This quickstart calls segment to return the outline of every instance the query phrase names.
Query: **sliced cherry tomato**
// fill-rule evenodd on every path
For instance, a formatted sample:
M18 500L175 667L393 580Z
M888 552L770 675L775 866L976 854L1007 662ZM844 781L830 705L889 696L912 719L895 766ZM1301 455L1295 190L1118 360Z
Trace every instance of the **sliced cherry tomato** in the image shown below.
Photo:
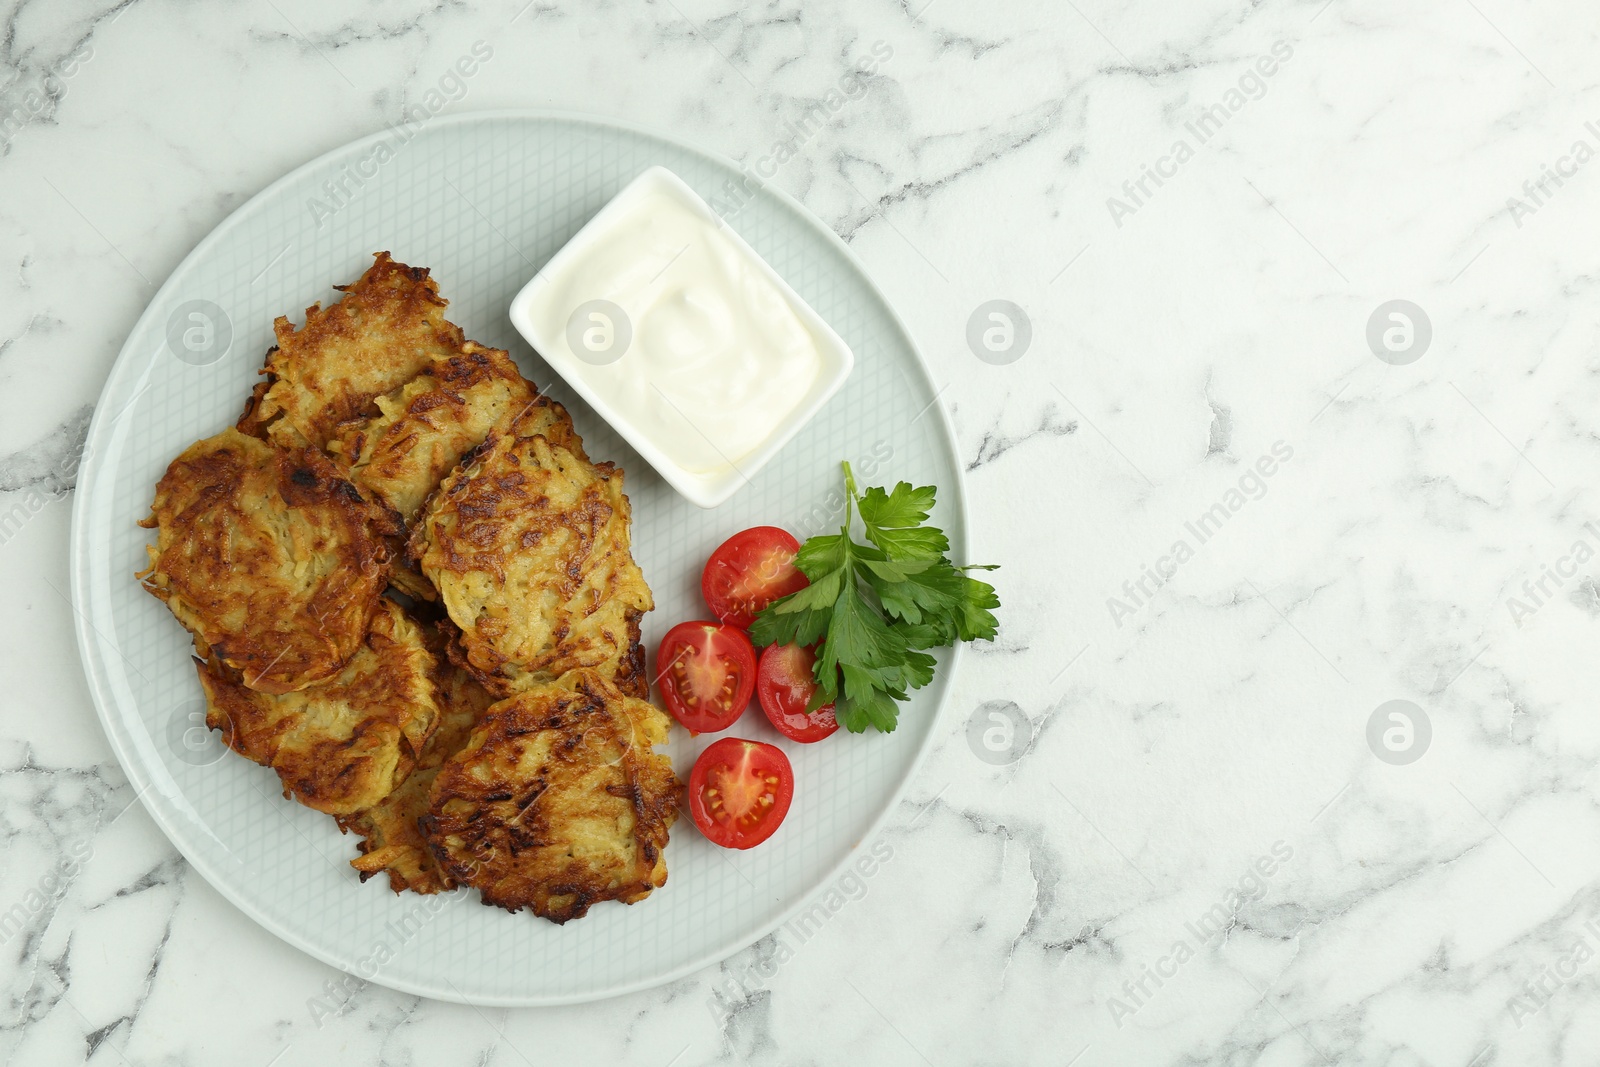
M748 849L768 839L785 818L793 796L794 783L792 767L784 753L773 745L731 737L717 740L700 755L691 771L688 797L692 817L703 834L714 843L726 848Z
M829 702L808 715L806 709L818 689L814 674L815 653L813 649L792 645L773 644L762 651L757 672L757 695L763 711L779 732L796 742L811 743L828 737L838 729L834 704Z
M758 526L736 533L711 554L702 576L703 595L712 613L723 622L740 627L749 627L759 611L775 600L806 587L809 579L793 564L801 546L789 533L776 527Z
M657 675L669 712L684 726L695 733L715 732L731 726L745 711L753 694L756 676L756 656L748 636L737 627L706 621L693 621L677 625L665 635L657 655Z

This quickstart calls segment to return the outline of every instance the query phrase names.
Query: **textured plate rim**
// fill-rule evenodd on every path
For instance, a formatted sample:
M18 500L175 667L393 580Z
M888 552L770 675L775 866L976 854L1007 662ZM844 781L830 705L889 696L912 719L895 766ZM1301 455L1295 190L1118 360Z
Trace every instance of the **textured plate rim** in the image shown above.
M99 637L84 599L87 580L86 501L92 494L83 491L101 475L103 436L109 432L105 396L132 368L131 340L148 324L186 266L209 251L281 188L335 159L385 138L385 128L340 145L300 164L259 190L207 233L173 269L131 328L113 363L97 400L85 441L85 454L75 490L68 544L70 591L79 654L94 707L111 748L138 799L171 844L217 893L257 925L310 957L347 973L347 966L297 930L258 912L208 860L197 860L181 842L187 838L148 794L152 783L123 736L124 727L98 662ZM769 935L801 912L859 856L862 846L876 840L897 810L930 751L965 650L958 642L942 660L943 684L931 713L929 726L899 783L860 839L801 898L750 934L738 936L662 973L610 988L563 996L515 994L467 997L455 992L378 974L367 980L401 992L469 1006L512 1007L551 1007L600 1001L656 988L717 964ZM963 546L971 548L965 477L956 444L955 428L921 350L902 317L847 243L789 194L773 184L759 184L796 218L825 239L856 271L904 339L939 412L942 441L953 472L957 506L942 521L955 524ZM679 137L640 124L572 110L510 108L471 111L435 118L428 130L506 120L564 122L610 129L657 140L737 172L742 169L736 161Z

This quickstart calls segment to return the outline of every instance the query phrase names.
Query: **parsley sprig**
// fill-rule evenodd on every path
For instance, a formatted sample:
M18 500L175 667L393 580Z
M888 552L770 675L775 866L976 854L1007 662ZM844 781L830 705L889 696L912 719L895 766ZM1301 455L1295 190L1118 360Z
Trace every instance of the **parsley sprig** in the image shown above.
M936 487L897 483L892 490L872 487L859 494L848 462L843 464L847 495L845 519L839 534L812 536L801 547L795 563L812 584L776 601L759 613L749 631L755 645L790 644L809 646L821 640L814 670L818 688L808 711L833 702L837 719L849 732L863 732L869 725L885 733L893 730L908 692L932 682L936 661L928 651L961 641L992 640L998 630L993 610L1000 606L994 587L969 576L965 571L995 567L957 567L948 559L949 539L941 529L926 524L936 499ZM860 514L866 544L852 539L853 509Z

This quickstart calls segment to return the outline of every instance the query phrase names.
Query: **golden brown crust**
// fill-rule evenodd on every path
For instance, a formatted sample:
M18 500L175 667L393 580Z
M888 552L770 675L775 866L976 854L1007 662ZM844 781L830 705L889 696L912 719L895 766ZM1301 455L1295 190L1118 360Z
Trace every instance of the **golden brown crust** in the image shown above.
M411 532L409 553L438 591L457 632L458 662L474 672L492 692L505 696L579 668L596 668L608 678L620 677L634 694L648 693L637 647L639 614L654 607L651 593L631 555L629 502L622 490L622 473L611 464L592 464L520 421L510 435L492 437L441 484Z
M141 524L157 530L157 543L148 547L150 567L139 575L148 591L165 602L182 624L196 636L198 649L241 673L245 685L271 694L299 690L336 674L360 645L391 571L389 544L400 528L391 513L370 503L315 449L284 450L231 429L191 446L172 463L158 485L150 517Z
M403 783L439 722L440 711L435 692L436 659L426 646L422 631L393 600L383 599L361 646L338 676L322 684L293 693L272 696L246 687L237 674L219 662L195 660L207 701L207 721L236 752L279 773L285 793L313 809L337 815L371 808Z
M618 660L613 681L624 694L639 700L649 701L650 683L646 672L645 653L641 641L641 623L643 612L630 610L626 615L627 647Z
M435 650L437 663L435 678L440 715L438 727L420 753L410 774L396 789L371 809L338 818L341 830L360 834L360 856L350 862L364 880L378 873L387 872L390 888L397 893L407 890L427 895L452 889L455 883L437 862L417 822L427 812L430 787L444 762L461 750L495 698L470 676L443 658L443 638L431 627L423 628L430 648Z
M537 394L505 351L484 347L467 340L457 354L435 361L403 386L375 399L379 412L374 417L346 424L328 446L334 460L363 492L393 508L408 525L413 522L428 497L465 454L480 445L491 431L505 432L534 401Z
M657 708L626 696L595 671L579 670L554 683L537 686L491 707L463 750L444 764L432 786L429 812L420 822L441 865L455 881L478 888L485 903L515 911L525 908L558 924L582 916L599 900L639 901L667 880L664 852L681 790L668 759L652 750L667 737L667 719Z
M402 386L434 361L455 355L465 341L461 329L444 318L445 302L426 268L414 268L393 260L385 251L356 283L336 287L346 295L327 309L317 303L306 310L306 325L297 331L286 316L274 321L277 347L268 353L263 373L268 376L268 387L245 413L250 425L285 447L311 445L322 449L337 435L342 424L374 414L373 400Z
M241 433L263 440L268 440L266 423L260 417L261 404L272 383L267 380L261 380L254 385L235 427Z
M433 362L412 380L373 401L378 413L369 418L345 423L328 445L332 459L368 497L387 504L409 527L444 477L492 433L505 433L515 424L567 444L581 456L582 446L563 406L542 396L526 381L506 352L465 341L457 354ZM397 546L393 585L415 600L436 601L438 591L405 554L403 543Z
M585 463L589 462L581 438L577 433L569 414L563 405L543 395L538 395L532 404L520 412L512 427L511 433L520 438L543 437L552 445L566 450Z

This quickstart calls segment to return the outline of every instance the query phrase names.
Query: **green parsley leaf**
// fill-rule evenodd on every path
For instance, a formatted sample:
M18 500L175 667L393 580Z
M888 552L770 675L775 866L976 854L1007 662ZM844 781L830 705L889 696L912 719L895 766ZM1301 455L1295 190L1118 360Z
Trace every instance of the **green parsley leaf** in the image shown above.
M875 487L858 494L850 465L843 464L847 496L845 522L839 534L812 537L802 545L795 563L812 584L775 602L759 613L749 631L755 645L820 643L815 670L818 687L810 710L832 701L838 721L850 731L892 731L910 691L932 682L937 660L927 651L962 641L994 639L998 624L993 612L1001 605L993 586L969 576L948 559L948 535L926 523L936 502L936 488L899 482L890 490ZM860 513L866 544L856 542L851 535L852 507Z
M869 488L860 499L859 508L868 540L882 551L887 559L893 561L934 561L942 559L949 548L948 538L941 529L924 525L935 502L936 490L931 486L913 488L909 483L900 482L888 494L882 488Z

